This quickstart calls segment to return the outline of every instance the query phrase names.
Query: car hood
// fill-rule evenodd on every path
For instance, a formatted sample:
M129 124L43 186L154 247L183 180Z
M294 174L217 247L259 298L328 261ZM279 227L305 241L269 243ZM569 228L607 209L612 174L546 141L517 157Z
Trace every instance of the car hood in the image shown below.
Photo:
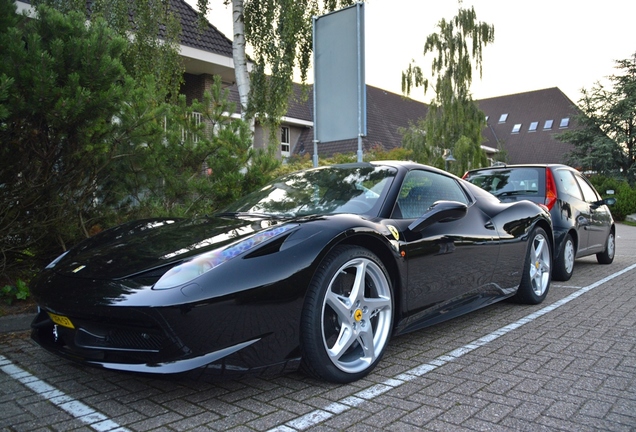
M95 279L118 279L131 277L150 272L159 276L173 266L191 257L238 241L251 236L258 232L281 223L280 220L257 218L232 218L216 217L195 219L150 219L132 222L107 230L79 244L53 265L49 265L55 272L70 276Z

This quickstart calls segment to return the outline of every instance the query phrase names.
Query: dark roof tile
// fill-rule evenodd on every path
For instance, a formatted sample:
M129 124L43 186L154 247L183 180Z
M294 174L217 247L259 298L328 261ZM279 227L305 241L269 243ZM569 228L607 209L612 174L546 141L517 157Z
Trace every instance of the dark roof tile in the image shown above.
M485 99L477 101L478 106L488 117L488 126L484 131L484 135L487 141L483 144L497 149L499 142L507 154L509 163L564 163L566 155L574 148L571 144L559 141L553 136L566 130L558 128L562 118L570 118L568 129L577 128L574 119L578 111L574 103L557 87ZM551 129L544 129L546 120L554 120ZM532 122L538 122L536 131L530 131L529 127ZM518 133L512 133L513 127L517 124L522 124ZM499 123L502 114L508 114L505 122Z
M232 41L206 20L204 28L199 28L199 22L198 13L189 4L182 0L171 0L171 6L180 16L182 30L181 43L186 46L203 50L232 58Z

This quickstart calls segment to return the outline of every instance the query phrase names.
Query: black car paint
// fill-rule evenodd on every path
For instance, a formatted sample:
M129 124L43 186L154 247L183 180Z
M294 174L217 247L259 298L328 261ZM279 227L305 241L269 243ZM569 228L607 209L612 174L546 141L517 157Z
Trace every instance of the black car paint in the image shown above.
M482 175L519 169L530 169L539 171L537 190L537 194L519 193L497 196L504 202L515 202L521 200L529 200L540 204L544 204L546 187L545 170L550 170L555 180L558 193L556 201L550 212L553 226L555 250L553 256L554 263L559 260L563 251L563 244L568 234L574 239L576 247L576 258L603 252L605 247L608 234L615 229L611 213L607 205L609 201L600 199L588 202L567 193L558 180L558 172L563 171L578 176L593 189L590 183L575 169L566 165L558 164L525 164L521 165L506 165L477 169L468 171L464 177L468 181ZM599 194L594 190L595 194Z
M327 253L338 244L356 244L366 247L382 259L391 275L395 299L394 334L405 333L492 303L514 294L521 277L529 232L539 224L551 233L549 215L531 202L520 202L512 206L487 198L476 204L474 197L484 193L475 186L458 179L470 200L465 217L452 221L436 223L419 231L408 230L413 220L390 219L400 185L408 170L424 168L413 163L396 163L397 174L377 216L343 214L310 216L289 220L242 217L207 218L196 220L155 220L134 222L107 231L77 246L54 267L43 271L31 286L32 295L42 310L34 322L32 337L45 348L69 359L121 370L163 373L180 372L204 365L223 370L256 370L263 367L275 367L279 370L293 369L299 363L299 325L307 286ZM236 239L205 243L227 229L257 231L279 223L295 223L297 227L283 235L225 263L183 286L167 289L153 289L153 284L164 271L191 256ZM46 311L68 317L86 332L82 340L73 333L78 331L52 325ZM117 332L124 333L118 349L103 348ZM172 256L195 242L203 246ZM148 341L148 349L128 349L125 344L139 346ZM70 340L82 342L84 346L74 346ZM160 260L157 256L171 256L168 260ZM397 236L388 226L397 227ZM103 278L106 272L115 277ZM458 260L463 267L457 272ZM426 168L445 175L443 171Z

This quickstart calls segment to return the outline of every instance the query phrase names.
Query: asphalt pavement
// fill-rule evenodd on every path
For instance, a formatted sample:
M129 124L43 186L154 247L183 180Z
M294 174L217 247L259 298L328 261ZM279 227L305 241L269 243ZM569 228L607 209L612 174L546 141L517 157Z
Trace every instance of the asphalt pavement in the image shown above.
M251 431L430 430L627 431L636 431L636 227L619 224L617 228L617 253L612 265L598 265L594 256L576 260L573 279L565 283L553 282L545 303L533 307L502 302L445 323L392 339L380 365L367 378L348 385L327 384L298 373L230 379L201 379L179 376L160 377L109 371L81 366L51 355L30 341L28 328L32 315L0 318L0 430L5 431L194 431L217 430Z

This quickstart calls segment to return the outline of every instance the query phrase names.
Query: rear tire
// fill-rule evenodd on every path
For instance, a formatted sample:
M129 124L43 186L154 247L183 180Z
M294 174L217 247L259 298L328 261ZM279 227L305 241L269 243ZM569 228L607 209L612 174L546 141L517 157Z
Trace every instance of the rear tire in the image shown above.
M536 227L530 234L522 279L516 294L513 298L520 303L529 304L540 304L545 298L549 290L551 275L551 250L547 234L542 228Z
M553 279L559 281L567 281L572 277L576 252L573 240L570 234L566 234L563 244L562 250L561 250L553 272Z
M390 338L393 320L393 293L387 270L378 257L365 248L345 245L334 248L323 261L312 280L307 293L301 323L301 346L303 370L319 378L336 383L348 383L366 376L379 362Z
M605 249L602 253L596 254L597 259L598 263L603 264L610 264L613 262L615 254L615 231L611 230L606 240Z

